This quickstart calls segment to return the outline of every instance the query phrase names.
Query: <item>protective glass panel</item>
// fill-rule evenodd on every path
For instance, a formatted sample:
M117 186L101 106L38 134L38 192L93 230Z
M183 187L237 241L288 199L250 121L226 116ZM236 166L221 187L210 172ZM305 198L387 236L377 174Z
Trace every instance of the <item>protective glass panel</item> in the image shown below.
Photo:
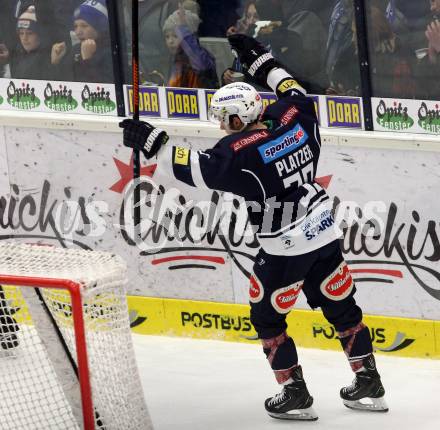
M2 2L0 14L0 78L39 80L50 80L98 83L112 83L114 79L112 61L108 13L106 0L68 0L58 1L44 0L36 2L28 0Z
M228 34L242 33L257 37L295 76L310 93L321 94L360 95L360 83L356 44L353 29L353 8L351 0L332 1L312 0L260 0L250 1L228 0L186 0L182 2L176 0L162 1L145 1L139 3L139 38L141 82L147 85L194 88L217 88L228 83L247 80L240 64L231 53L227 39ZM131 0L119 1L119 24L125 39L125 82L130 84L131 6Z
M368 0L366 4L368 36L372 89L373 97L394 98L438 99L440 95L440 86L438 77L440 70L440 24L437 19L440 12L440 0L422 0L418 1L400 0L379 1Z

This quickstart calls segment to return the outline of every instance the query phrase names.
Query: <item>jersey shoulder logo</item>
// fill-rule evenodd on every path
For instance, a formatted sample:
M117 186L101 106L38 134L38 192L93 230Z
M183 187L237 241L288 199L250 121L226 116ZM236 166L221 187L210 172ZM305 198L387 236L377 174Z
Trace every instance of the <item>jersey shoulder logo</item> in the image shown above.
M290 124L296 117L298 115L299 111L295 106L291 106L288 110L284 112L280 119L280 122L283 126L286 125Z

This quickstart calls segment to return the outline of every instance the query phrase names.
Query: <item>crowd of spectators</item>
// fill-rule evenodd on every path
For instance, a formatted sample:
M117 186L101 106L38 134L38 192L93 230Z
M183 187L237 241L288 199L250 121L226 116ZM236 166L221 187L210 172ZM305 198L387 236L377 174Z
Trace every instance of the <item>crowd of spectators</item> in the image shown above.
M0 73L0 77L8 77L20 79L34 79L108 83L113 82L113 67L110 47L108 13L105 0L19 0L0 0Z
M139 0L139 37L141 78L144 84L202 88L217 88L223 84L247 79L238 61L228 56L227 35L241 33L256 37L273 52L311 93L358 96L362 94L359 67L357 31L355 22L353 0L231 0ZM106 0L0 0L0 77L92 82L113 82L113 72L108 14ZM375 97L438 99L440 95L440 84L437 78L440 70L440 0L365 0L372 92ZM120 0L120 33L126 36L126 82L130 79L130 52L131 0Z
M190 67L199 74L204 62L206 70L214 71L213 60L202 47L209 49L212 37L227 44L226 37L236 32L255 36L275 53L309 91L318 94L330 94L360 96L362 92L359 67L357 34L352 0L231 0L200 0L196 13L200 20L197 33L191 28L193 40ZM440 86L436 77L440 63L437 57L440 51L440 24L435 14L440 14L440 0L366 0L366 7L368 42L373 96L397 98L440 98ZM157 61L150 61L154 56L146 55L142 64L145 81L167 85L176 84L173 74L178 51L167 51L163 40L165 16L172 14L179 6L179 2L171 0L149 0L147 4L150 12L144 15L144 28L141 22L141 40L145 54L154 50ZM219 85L247 79L236 59L217 76ZM188 50L188 44L181 33L176 32L182 51ZM154 32L157 43L149 43Z

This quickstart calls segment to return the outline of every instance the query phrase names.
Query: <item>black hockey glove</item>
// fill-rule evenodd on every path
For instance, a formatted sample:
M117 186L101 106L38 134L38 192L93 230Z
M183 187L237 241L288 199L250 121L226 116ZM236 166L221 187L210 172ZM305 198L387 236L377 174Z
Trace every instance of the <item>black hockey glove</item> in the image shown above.
M236 55L242 64L244 70L256 84L267 87L267 76L272 69L276 67L283 67L274 58L263 45L253 38L242 34L235 34L228 37L232 52Z
M147 122L130 119L124 119L119 125L123 130L123 144L128 147L142 151L146 158L149 159L156 155L160 148L167 142L169 138L165 131L154 127Z

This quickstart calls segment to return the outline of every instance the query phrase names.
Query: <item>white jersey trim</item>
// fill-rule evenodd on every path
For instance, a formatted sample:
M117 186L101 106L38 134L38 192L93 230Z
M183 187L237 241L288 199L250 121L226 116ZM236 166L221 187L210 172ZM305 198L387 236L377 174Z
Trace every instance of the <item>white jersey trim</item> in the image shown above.
M201 170L200 162L199 157L200 157L200 153L192 150L190 154L191 172L192 177L195 187L203 189L209 189L203 177Z
M318 204L310 214L291 230L286 232L280 236L274 237L262 237L257 233L258 240L263 250L268 254L288 256L301 255L313 251L326 245L341 237L342 233L336 224L331 214L332 206L331 202L328 198L327 200ZM332 221L330 226L326 220L326 228L321 231L316 230L319 220L331 218ZM307 232L315 226L315 233L310 236Z
M175 178L173 173L172 160L173 150L173 146L169 146L165 145L160 149L156 155L157 161L157 169L162 175L162 173L172 178Z
M316 142L317 143L320 148L321 146L321 144L317 136L317 125L315 122L314 127L314 135Z
M249 170L245 169L242 169L243 172L248 173L254 177L259 184L261 188L263 195L263 200L266 201L266 192L264 187L261 181L257 175L253 172Z

